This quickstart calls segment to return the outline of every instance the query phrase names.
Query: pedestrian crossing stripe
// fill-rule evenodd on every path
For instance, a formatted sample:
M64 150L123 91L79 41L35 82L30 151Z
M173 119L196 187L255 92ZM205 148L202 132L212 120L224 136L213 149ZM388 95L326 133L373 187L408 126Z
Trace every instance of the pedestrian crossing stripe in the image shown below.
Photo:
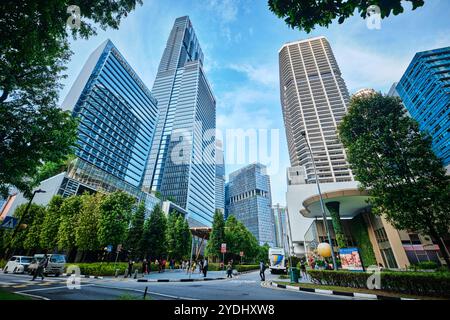
M45 282L43 283L38 283L38 285L42 286L46 286L51 285L55 282Z
M26 284L21 284L23 285L19 285L11 286L14 288L23 288L29 286Z

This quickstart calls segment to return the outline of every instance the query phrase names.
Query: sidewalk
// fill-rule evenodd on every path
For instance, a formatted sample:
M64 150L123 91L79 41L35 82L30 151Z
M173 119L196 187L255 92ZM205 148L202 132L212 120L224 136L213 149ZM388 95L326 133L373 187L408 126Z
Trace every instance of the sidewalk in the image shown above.
M157 272L152 272L148 275L144 275L144 278L141 273L138 279L139 282L161 282L184 281L193 281L214 280L225 279L226 275L224 271L208 271L207 276L205 277L197 271L190 274L185 271L177 269L175 270L166 270L167 271L159 273Z

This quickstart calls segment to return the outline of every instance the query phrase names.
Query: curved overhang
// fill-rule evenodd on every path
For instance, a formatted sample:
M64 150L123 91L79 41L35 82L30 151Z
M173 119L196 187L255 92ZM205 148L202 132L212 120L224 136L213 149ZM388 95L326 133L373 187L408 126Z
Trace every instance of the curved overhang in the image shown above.
M340 214L341 218L352 218L365 208L369 207L367 201L369 198L367 191L356 189L343 189L339 190L321 193L325 204L328 202L340 202ZM307 218L311 218L322 217L322 212L320 202L320 195L315 195L308 198L303 201L303 209L300 210L300 214ZM327 209L325 211L328 217L330 216Z

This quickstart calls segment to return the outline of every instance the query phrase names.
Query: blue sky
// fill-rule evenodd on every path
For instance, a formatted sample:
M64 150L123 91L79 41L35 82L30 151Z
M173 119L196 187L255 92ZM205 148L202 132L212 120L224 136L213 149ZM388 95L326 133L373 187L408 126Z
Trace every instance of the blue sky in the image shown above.
M145 83L151 89L164 48L175 18L186 15L190 16L205 55L205 69L217 101L217 127L223 131L227 129L279 129L279 170L271 172L273 203L285 204L286 181L285 172L289 162L279 96L278 71L278 50L286 42L322 35L328 37L350 93L362 88L370 87L386 93L394 81L398 81L416 52L450 45L450 0L427 0L425 6L414 11L407 9L404 14L383 20L381 30L369 30L364 20L357 16L340 25L336 23L327 28L318 28L310 34L291 29L269 11L266 0L144 0L144 5L139 7L122 22L119 30L98 31L98 35L87 40L77 40L72 42L73 55L67 71L68 77L64 82L65 86L60 95L60 100L64 98L91 52L106 39L110 38ZM227 174L243 165L227 165Z

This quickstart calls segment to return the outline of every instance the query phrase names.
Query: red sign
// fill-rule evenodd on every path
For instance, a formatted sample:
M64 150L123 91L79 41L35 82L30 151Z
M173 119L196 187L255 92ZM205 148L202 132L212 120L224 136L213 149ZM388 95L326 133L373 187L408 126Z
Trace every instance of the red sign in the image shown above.
M240 253L241 258L242 257L244 256L244 252L242 250Z
M226 253L226 243L222 243L221 246L221 253Z

